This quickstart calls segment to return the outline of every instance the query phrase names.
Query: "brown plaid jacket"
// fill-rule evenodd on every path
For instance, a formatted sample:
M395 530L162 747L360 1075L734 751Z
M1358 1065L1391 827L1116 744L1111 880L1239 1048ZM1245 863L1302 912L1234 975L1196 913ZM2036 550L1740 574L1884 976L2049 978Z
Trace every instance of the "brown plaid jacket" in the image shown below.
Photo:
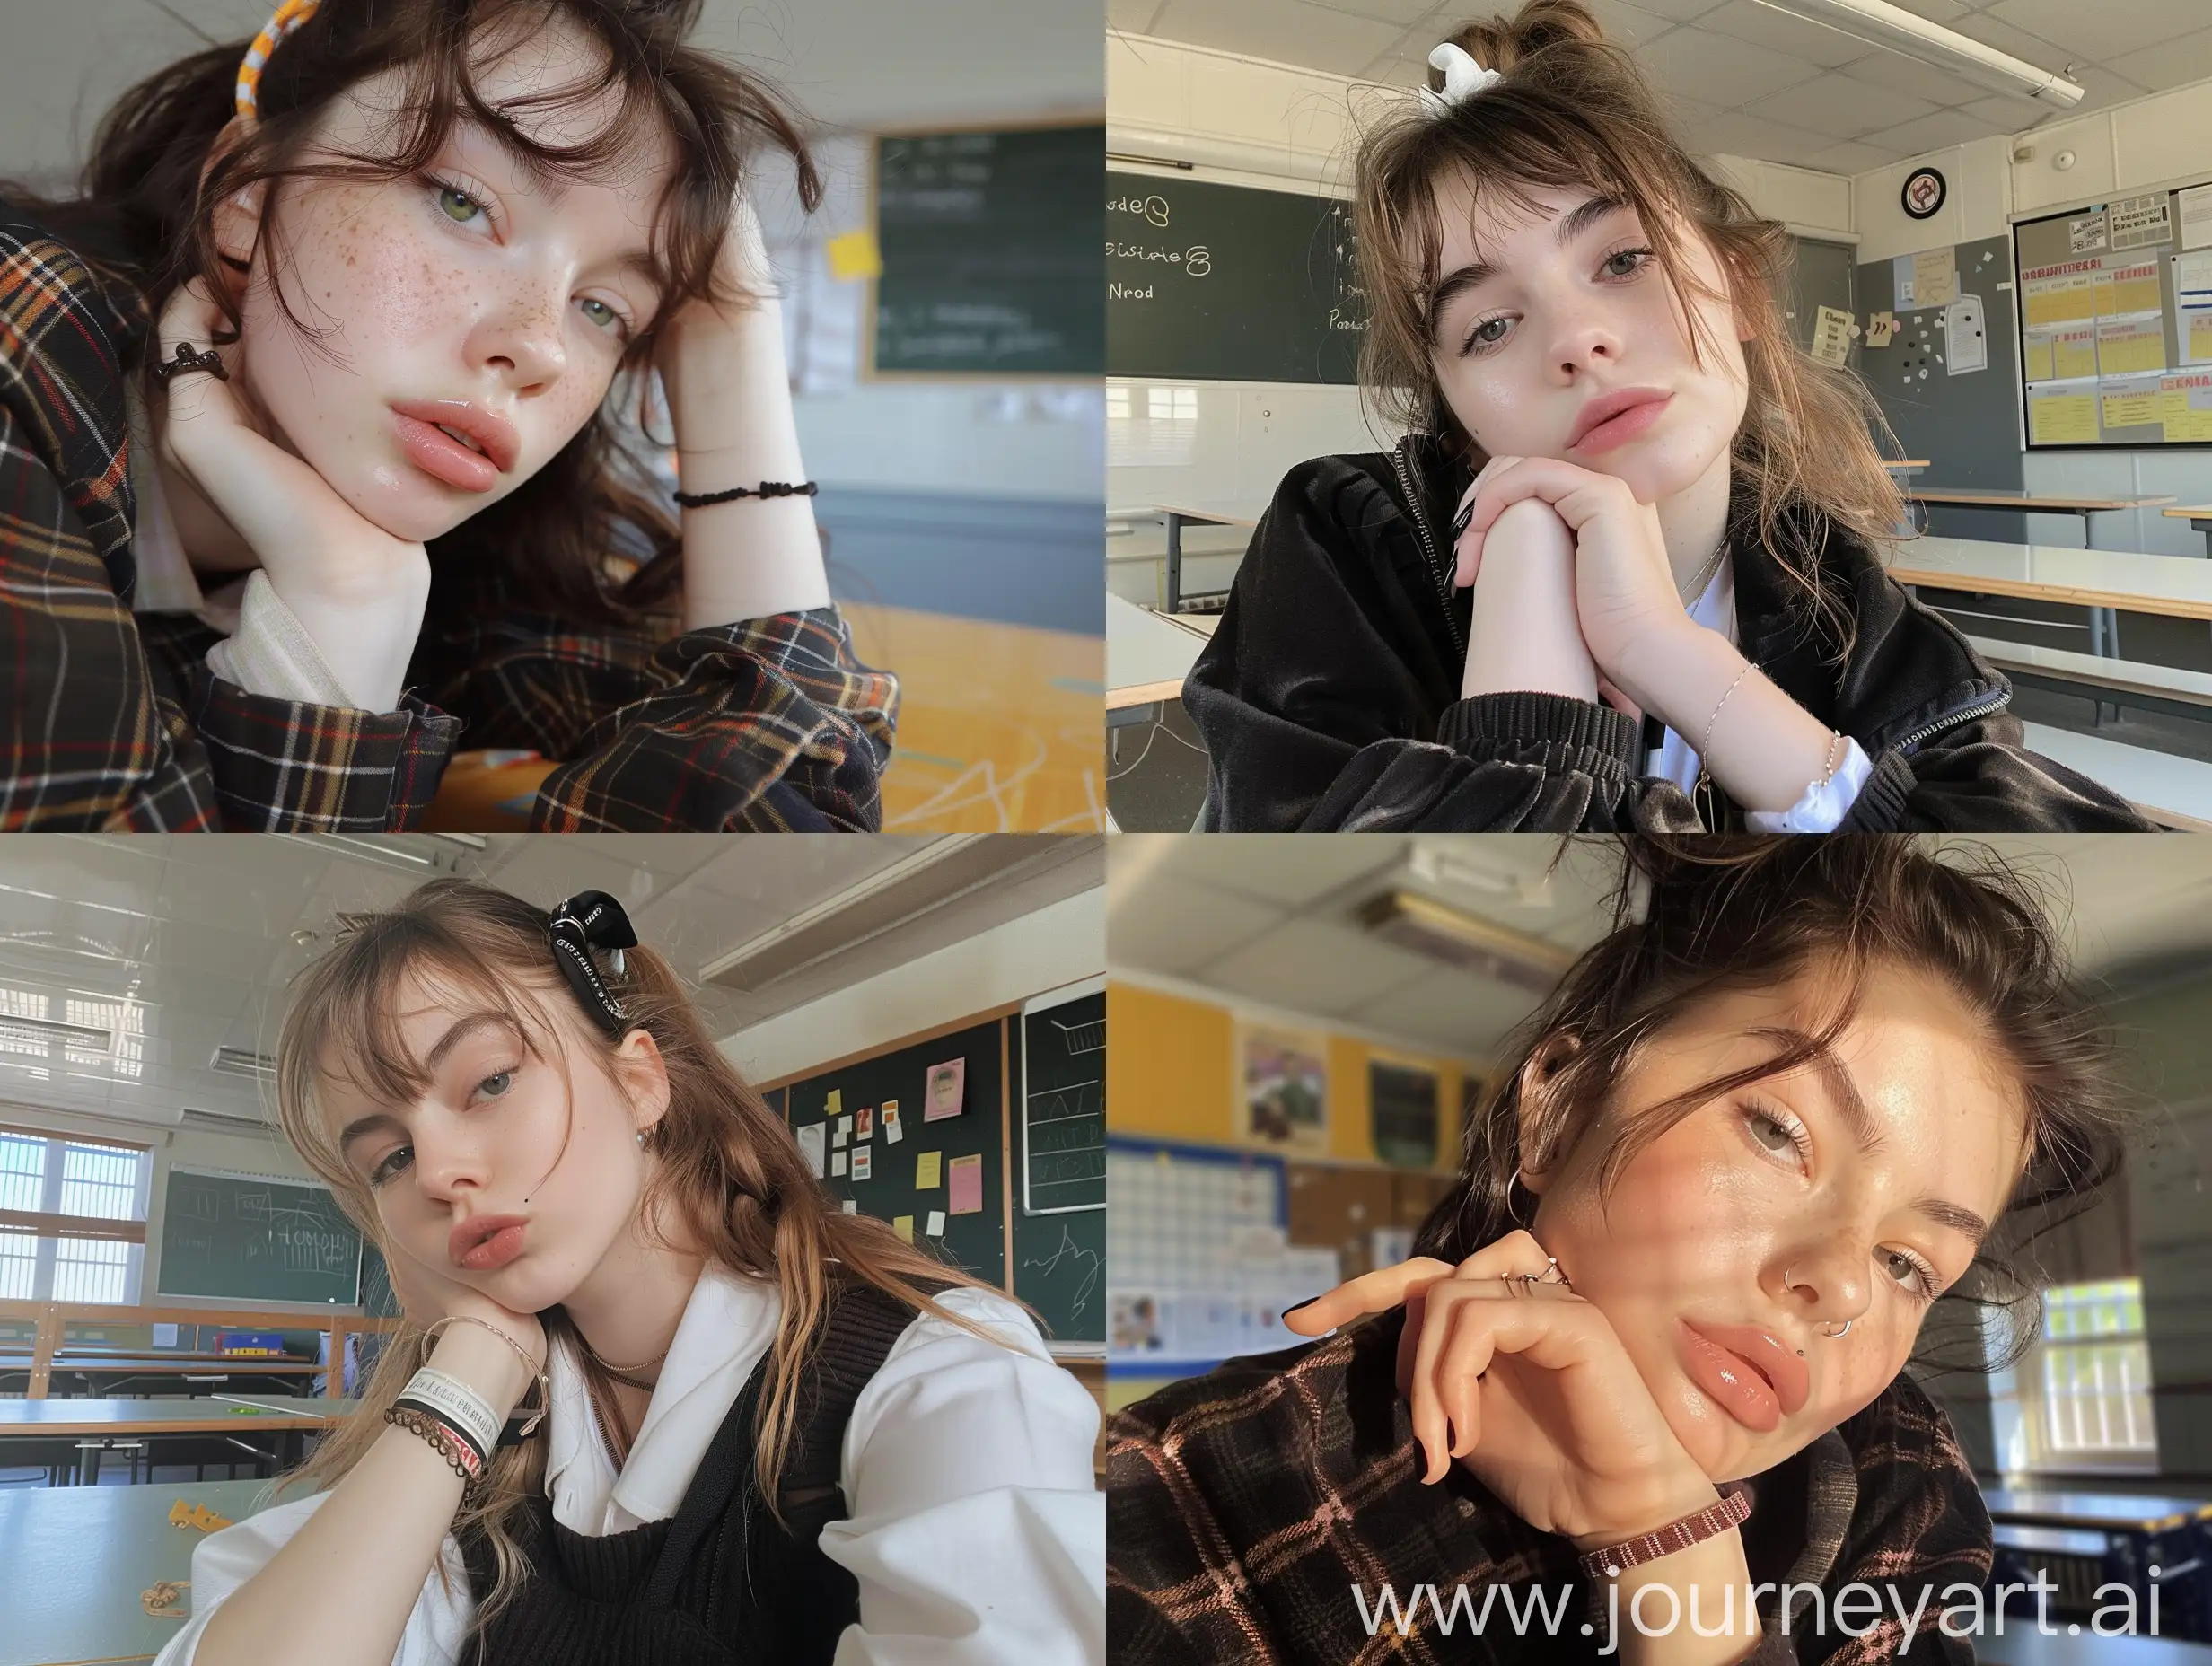
M1439 1484L1425 1486L1407 1408L1394 1385L1399 1314L1299 1350L1235 1361L1118 1412L1108 1421L1108 1654L1116 1666L1217 1666L1225 1662L1317 1666L1599 1660L1609 1626L1569 1539L1534 1530L1457 1464ZM1904 1631L1890 1602L1912 1614L1927 1587L1927 1605L1903 1659L1971 1666L1971 1641L1942 1635L1936 1616L1989 1575L1992 1530L1978 1486L1942 1413L1903 1376L1865 1409L1754 1483L1754 1512L1742 1529L1752 1582L1821 1587L1793 1593L1791 1629L1780 1629L1772 1592L1762 1594L1758 1666L1827 1662L1859 1666L1898 1659ZM1812 1618L1854 1582L1874 1585L1888 1616L1858 1638ZM1532 1622L1516 1636L1506 1616L1540 1594L1558 1623ZM1473 1620L1489 1585L1501 1587L1479 1635ZM1664 1604L1646 1603L1651 1624L1664 1623ZM1855 1630L1873 1616L1848 1609Z
M151 323L141 298L100 280L73 251L15 208L0 203L0 829L393 830L413 826L431 801L460 733L474 747L528 748L561 762L540 788L531 819L535 830L877 829L879 779L891 750L899 695L894 678L860 664L837 609L786 614L681 634L666 619L625 628L574 625L505 596L460 592L437 579L400 709L383 715L255 696L212 675L204 661L215 635L190 616L132 614L136 566L124 376L146 343Z

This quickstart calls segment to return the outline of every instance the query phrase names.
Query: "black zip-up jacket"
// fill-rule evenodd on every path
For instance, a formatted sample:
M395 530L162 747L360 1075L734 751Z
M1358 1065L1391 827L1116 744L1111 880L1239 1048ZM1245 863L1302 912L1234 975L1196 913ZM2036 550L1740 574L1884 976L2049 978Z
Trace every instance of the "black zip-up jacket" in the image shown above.
M1671 782L1643 776L1640 724L1609 706L1551 694L1505 693L1461 698L1471 593L1451 586L1449 522L1472 472L1431 439L1408 436L1391 452L1314 459L1290 471L1257 529L1216 632L1185 683L1182 698L1210 753L1205 830L1720 831L1742 827L1742 812L1715 790L1698 805ZM2093 781L2023 750L2008 682L1953 627L1894 583L1863 543L1831 527L1821 559L1821 583L1856 620L1848 654L1751 530L1751 501L1741 491L1730 505L1739 644L1748 659L1816 718L1859 741L1874 770L1838 831L2156 830L2135 808Z

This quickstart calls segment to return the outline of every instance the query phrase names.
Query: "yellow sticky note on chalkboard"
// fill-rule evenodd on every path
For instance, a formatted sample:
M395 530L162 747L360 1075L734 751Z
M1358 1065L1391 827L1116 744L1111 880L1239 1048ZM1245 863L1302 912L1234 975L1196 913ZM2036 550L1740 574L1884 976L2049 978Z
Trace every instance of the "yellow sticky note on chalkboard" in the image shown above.
M879 245L873 232L865 228L840 234L829 240L826 249L832 277L839 281L876 278L882 275L882 266Z
M917 1153L915 1186L917 1190L936 1188L941 1183L942 1152L937 1150Z
M892 1223L895 1233L902 1241L912 1244L914 1233L914 1218L910 1215L898 1215L893 1218Z

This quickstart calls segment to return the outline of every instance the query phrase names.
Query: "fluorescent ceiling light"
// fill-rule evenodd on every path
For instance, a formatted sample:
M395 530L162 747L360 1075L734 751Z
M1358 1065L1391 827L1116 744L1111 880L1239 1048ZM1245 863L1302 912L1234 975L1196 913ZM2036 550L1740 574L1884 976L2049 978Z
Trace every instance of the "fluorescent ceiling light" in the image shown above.
M113 1030L48 1019L14 1016L0 1016L0 1032L14 1031L47 1037L58 1037L71 1046L83 1049L105 1051L113 1048Z
M1953 72L1974 85L2005 95L2032 99L2064 110L2076 107L2085 96L2085 89L2058 74L2047 71L1881 0L1757 0L1758 4L1825 26L1853 38Z

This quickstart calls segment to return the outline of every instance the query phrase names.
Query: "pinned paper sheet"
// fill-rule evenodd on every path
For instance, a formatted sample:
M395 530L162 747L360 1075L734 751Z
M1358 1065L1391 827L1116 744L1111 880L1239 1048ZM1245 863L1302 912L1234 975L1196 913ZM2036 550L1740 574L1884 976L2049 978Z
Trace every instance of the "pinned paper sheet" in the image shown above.
M918 1190L934 1189L942 1184L941 1166L943 1152L934 1150L917 1153L915 1188Z
M839 281L879 278L882 271L880 248L873 232L864 228L840 234L829 240L825 247L832 277Z
M842 1149L847 1144L850 1120L849 1117L839 1117L834 1126L832 1136L831 1144L833 1149Z
M1847 363L1850 337L1851 315L1847 311L1821 304L1818 308L1810 354L1814 360L1824 364L1839 367Z
M949 1166L949 1214L955 1214L979 1213L982 1208L983 1157L980 1153L953 1158Z
M1917 252L1913 255L1913 304L1921 307L1945 306L1957 294L1957 281L1953 250L1945 248Z
M1896 320L1892 312L1883 311L1870 314L1865 345L1871 348L1887 347L1896 329Z
M832 1117L838 1115L841 1111L841 1090L834 1089L829 1092L825 1107L825 1115Z
M830 1173L833 1178L846 1176L847 1170L847 1153L840 1149L832 1153L830 1156Z
M856 1182L872 1179L872 1147L862 1147L852 1151L851 1177Z
M855 1112L855 1139L863 1141L872 1139L873 1133L873 1123L874 1112L873 1108L863 1108Z
M801 1127L796 1131L797 1143L812 1176L817 1179L822 1178L824 1170L825 1141L826 1127L823 1123L817 1122Z
M903 1134L896 1102L889 1102L882 1109L882 1129L886 1142L890 1144L900 1143Z
M944 1232L945 1223L945 1214L942 1211L930 1211L927 1215L925 1231L927 1236L941 1237Z
M1988 351L1982 300L1978 296L1968 294L1956 297L1945 310L1946 364L1947 373L1953 375L1982 371L1988 366Z
M892 1223L894 1232L902 1241L912 1244L914 1233L914 1216L902 1214L893 1217Z
M847 1198L841 1201L841 1212L849 1214L857 1214L857 1205L856 1200Z

